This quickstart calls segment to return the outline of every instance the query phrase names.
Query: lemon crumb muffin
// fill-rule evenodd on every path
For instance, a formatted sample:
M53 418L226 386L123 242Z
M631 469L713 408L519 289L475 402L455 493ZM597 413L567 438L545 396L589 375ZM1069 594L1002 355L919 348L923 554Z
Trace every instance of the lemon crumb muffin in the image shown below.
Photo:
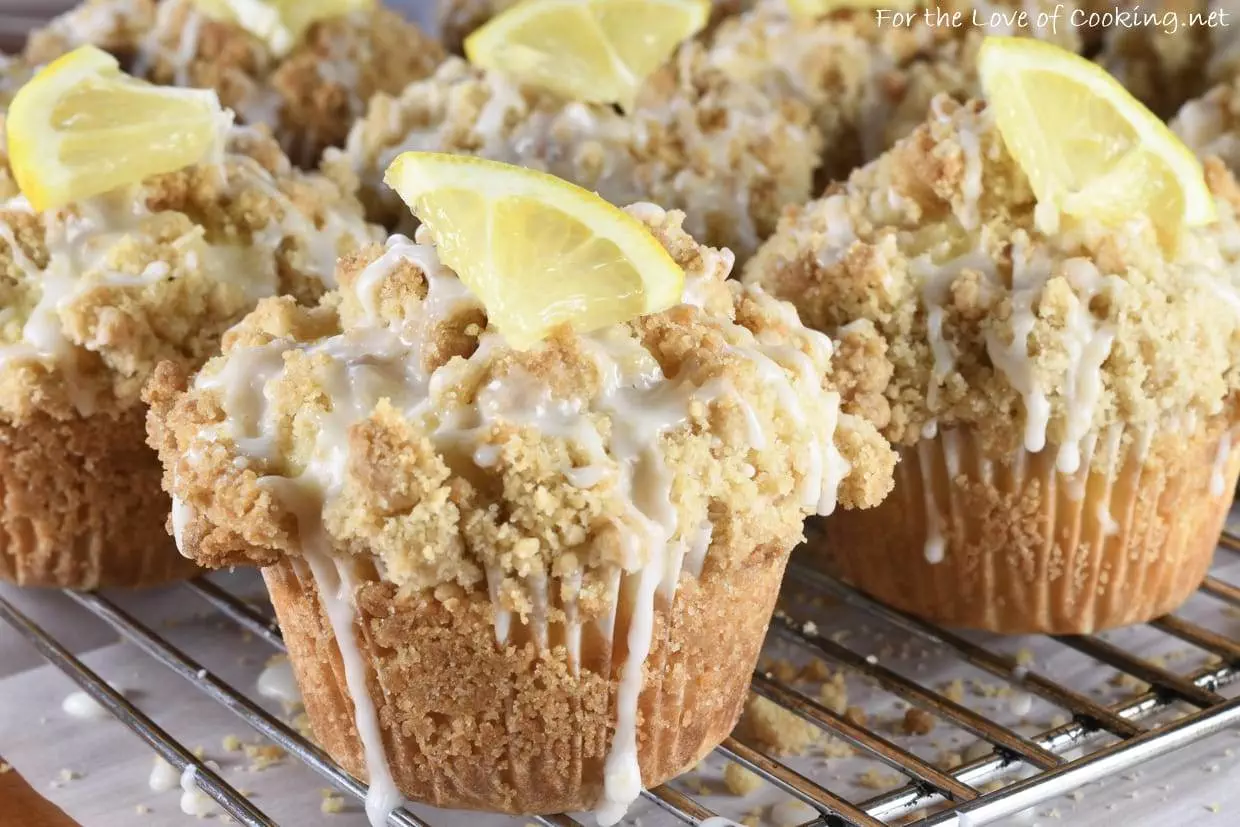
M874 360L864 412L902 452L895 492L878 510L826 519L824 552L834 570L892 604L942 622L1010 632L1082 632L1147 619L1177 606L1199 582L1209 563L1240 463L1233 441L1240 360L1240 299L1234 280L1239 190L1220 162L1207 164L1206 177L1217 199L1218 223L1184 230L1172 249L1149 218L1139 212L1117 227L1085 219L1050 228L1024 173L1007 149L988 106L938 98L927 122L881 157L788 217L751 263L745 277L794 302L807 325L853 337Z
M240 123L267 125L296 164L313 167L325 147L342 144L352 123L363 113L366 101L377 92L397 92L414 79L428 76L444 55L439 45L411 22L379 3L355 3L356 11L315 22L291 44L260 38L238 23L211 17L192 0L87 0L31 35L25 53L27 60L41 64L84 44L95 45L120 57L128 72L161 84L216 89L223 104L236 112Z
M452 57L430 78L410 84L399 96L377 95L350 134L344 152L327 154L325 168L348 170L360 177L372 219L397 227L408 212L379 179L391 160L405 150L425 150L475 155L544 170L595 192L617 205L645 199L684 210L687 230L705 243L728 247L742 260L774 229L783 206L808 199L821 144L804 107L793 101L772 104L758 88L729 80L704 65L701 47L690 42L665 67L647 79L634 110L626 116L608 105L577 102L516 84L499 72L480 69Z
M260 297L284 292L313 301L333 284L335 256L374 240L374 229L365 223L357 200L324 177L296 172L271 138L233 127L222 157L44 212L36 212L19 193L5 157L0 174L0 463L4 495L0 512L0 578L20 584L79 588L150 585L194 570L171 547L164 529L170 502L160 488L160 463L144 442L142 388L158 362L170 362L192 371L217 350L222 332L248 312Z
M1080 32L1066 24L1053 31L1032 26L1001 32L972 24L974 3L942 2L936 5L939 14L962 14L962 25L928 24L921 9L910 23L895 26L889 17L879 24L874 8L837 8L817 18L793 13L784 0L762 0L751 10L726 20L710 35L706 63L730 78L758 86L774 100L792 98L808 105L824 141L820 181L844 176L862 162L869 161L924 120L930 100L940 92L962 99L979 94L976 55L985 34L1008 34L1045 38L1075 51L1081 48ZM997 2L980 11L1012 12L1024 8L1036 20L1037 11L1051 11L1056 4L1046 0L1033 3Z
M442 264L427 227L362 251L341 263L341 288L311 310L286 299L269 299L225 337L224 352L192 380L180 364L163 364L150 388L149 439L164 461L180 550L202 565L262 565L318 739L351 773L370 779L372 820L404 796L439 806L532 814L598 808L602 824L614 824L640 791L693 766L731 730L741 709L786 561L807 514L876 504L890 487L894 454L869 423L840 412L828 338L803 327L790 306L727 278L732 254L700 245L682 229L683 214L642 203L629 208L685 273L682 303L583 334L562 325L528 349L516 349L497 331L478 299Z

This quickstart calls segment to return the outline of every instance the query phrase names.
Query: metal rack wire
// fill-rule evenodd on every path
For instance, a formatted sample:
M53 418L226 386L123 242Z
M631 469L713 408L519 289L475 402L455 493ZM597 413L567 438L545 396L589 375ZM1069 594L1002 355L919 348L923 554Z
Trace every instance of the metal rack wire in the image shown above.
M1072 713L1071 721L1028 738L818 632L806 619L781 611L772 622L771 636L831 664L868 678L887 692L989 743L993 751L946 772L875 731L857 724L769 674L754 672L751 691L788 709L908 778L905 785L857 804L753 745L730 736L717 751L819 813L801 827L877 826L931 807L938 810L912 823L923 825L979 825L990 823L1199 740L1240 722L1240 698L1226 699L1217 690L1240 677L1240 642L1175 616L1157 619L1149 625L1217 657L1218 662L1183 675L1142 659L1099 637L1067 636L1056 638L1061 644L1147 684L1150 688L1109 707L1017 663L1015 659L884 605L843 584L794 562L789 569L789 584L836 600L909 636L952 652L956 658ZM366 786L339 767L324 752L109 599L96 594L65 592L65 596L113 627L131 643L249 724L254 730L306 764L334 787L361 800ZM276 825L272 819L9 602L0 597L0 617L176 769L195 767L198 786L239 823L253 827ZM182 585L229 620L281 652L284 644L274 619L207 580ZM646 791L645 797L683 824L698 824L716 814L684 792L666 785ZM1240 608L1240 587L1210 576L1199 592ZM392 813L387 823L400 827L435 827L403 808ZM563 815L528 819L546 827L572 827L580 822ZM1154 729L1141 725L1144 718L1191 709ZM1107 735L1115 740L1075 759L1066 755ZM1224 553L1240 553L1240 535L1224 534L1219 543ZM981 790L989 783L1032 771L1030 775L991 792Z

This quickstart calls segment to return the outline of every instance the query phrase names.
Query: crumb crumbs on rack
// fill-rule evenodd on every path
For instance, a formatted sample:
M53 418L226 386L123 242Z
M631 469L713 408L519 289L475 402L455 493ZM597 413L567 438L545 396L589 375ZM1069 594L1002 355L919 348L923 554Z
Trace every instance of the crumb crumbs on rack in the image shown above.
M776 827L798 827L815 816L816 812L808 805L796 799L791 799L774 805L769 810L767 818Z
M734 762L729 762L725 767L723 776L724 784L733 795L740 796L748 795L764 785L761 777Z
M343 797L335 790L326 788L321 791L322 799L320 803L320 811L324 814L339 814L345 811L346 803Z
M967 746L963 753L964 760L970 762L977 760L992 753L994 749L990 743L984 740L980 740L972 743Z
M842 682L842 673L834 672L823 661L814 659L810 661L802 668L799 676L800 680L808 682L825 682L834 680L838 676Z
M287 757L286 751L280 747L273 744L243 744L242 749L250 762L246 768L250 772L260 772L279 764Z
M134 809L137 815L148 815L154 811L148 806L143 804L137 804Z
M960 752L945 750L939 753L934 762L937 767L948 770L957 768L963 764L964 760Z
M917 735L922 736L930 734L936 726L936 721L932 715L918 708L909 708L904 714L901 724L902 731L907 735Z
M837 714L846 714L848 707L848 691L844 681L844 675L838 672L825 680L819 690L819 700L824 706Z
M899 785L903 779L899 774L870 769L858 774L856 781L857 785L865 789L878 790L884 790L893 788Z
M1147 682L1128 674L1124 672L1116 672L1107 682L1109 686L1126 690L1135 694L1139 694L1149 690L1150 686Z
M84 777L82 773L66 768L62 768L58 773L55 779L50 782L49 786L53 788L58 788L62 787L66 784Z

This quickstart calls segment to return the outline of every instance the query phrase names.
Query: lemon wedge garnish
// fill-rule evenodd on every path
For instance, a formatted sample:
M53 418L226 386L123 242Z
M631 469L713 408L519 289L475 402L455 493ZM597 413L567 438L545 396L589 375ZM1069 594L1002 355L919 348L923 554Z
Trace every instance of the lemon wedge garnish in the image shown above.
M1207 224L1216 218L1215 202L1206 184L1200 162L1157 116L1135 99L1116 79L1091 61L1047 43L1028 38L988 37L981 47L978 60L982 86L1005 144L1028 178L1040 205L1051 206L1050 215L1064 214L1118 224L1140 214L1149 215L1162 238L1176 238L1183 227Z
M11 167L21 191L35 208L43 211L194 164L216 149L232 116L222 109L214 91L159 87L123 74L115 57L88 45L68 53L47 66L18 91L9 108L6 128Z
M703 29L710 15L710 0L524 0L498 15L470 35L464 42L465 54L475 65L502 73L522 83L543 88L575 101L615 103L630 109L644 79L667 60L678 44Z
M489 319L515 347L527 347L565 323L582 333L665 309L681 301L684 273L643 223L595 194L546 173L469 156L407 151L395 159L385 174L385 182L395 190L431 232L441 259L484 304Z
M315 21L346 15L357 10L374 8L376 0L194 0L195 4L204 14L219 20L234 23L264 41L276 56L283 56L289 52Z

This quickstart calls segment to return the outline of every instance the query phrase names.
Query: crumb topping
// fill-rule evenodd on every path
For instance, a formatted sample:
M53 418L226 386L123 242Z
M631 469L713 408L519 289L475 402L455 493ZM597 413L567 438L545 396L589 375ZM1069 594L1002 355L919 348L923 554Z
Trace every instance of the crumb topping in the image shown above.
M204 16L192 0L88 0L32 34L25 53L32 62L43 63L79 46L90 43L120 56L127 71L160 84L214 88L224 105L236 111L242 122L269 126L293 160L306 167L315 163L324 147L342 144L352 123L364 112L366 101L377 92L396 92L412 81L429 75L444 56L441 47L412 23L379 2L371 9L316 22L288 54L278 56L261 40L238 25Z
M376 95L364 119L354 126L343 153L328 153L328 167L346 167L362 179L374 217L393 227L409 214L399 199L382 185L382 174L397 154L410 149L470 154L544 170L598 193L617 205L649 200L685 211L687 230L708 244L727 247L744 260L775 227L782 206L808 199L821 145L805 108L796 101L773 102L758 88L728 79L706 65L701 44L688 43L672 62L649 79L633 112L625 116L609 106L573 102L515 85L499 73L480 70L459 59L448 59L432 78L411 84L398 96Z
M1149 220L1140 215L1116 229L1063 218L1058 231L1047 235L1035 228L1035 201L1027 179L1005 148L990 113L980 101L960 105L944 97L936 99L929 120L887 153L803 208L790 210L780 229L750 263L745 277L794 302L806 323L842 338L857 400L894 443L910 445L944 427L968 425L992 456L1013 456L1020 447L1036 452L1048 444L1057 446L1059 470L1069 474L1088 459L1101 430L1113 424L1127 427L1122 440L1149 438L1151 427L1183 425L1219 413L1240 379L1240 299L1232 273L1240 239L1236 229L1237 187L1219 161L1207 161L1206 172L1221 217L1216 225L1184 231L1174 254L1166 252Z
M62 419L76 414L116 413L137 405L141 388L160 361L172 361L190 371L216 352L223 332L265 296L284 293L312 302L334 285L335 258L376 239L377 229L365 223L357 200L324 177L294 170L273 140L245 128L232 129L223 158L166 174L62 208L37 214L19 193L5 160L0 166L0 395L0 410L9 421L21 422L41 411Z
M731 254L698 245L682 228L682 214L638 204L629 211L647 223L687 274L686 304L586 335L564 328L529 351L514 350L490 327L479 303L438 259L426 233L369 247L341 263L341 289L312 309L283 298L267 300L225 337L224 354L208 363L192 385L179 365L163 365L149 389L151 439L166 467L165 486L175 498L173 525L183 553L211 567L322 554L374 556L384 577L408 592L428 590L446 600L462 589L488 589L500 615L547 613L549 588L593 618L613 603L618 573L661 563L665 588L674 589L678 576L734 570L758 555L783 554L798 541L806 514L876 504L891 488L894 454L868 422L839 412L839 394L830 383L832 343L799 323L792 307L730 280Z
M762 0L750 11L724 21L711 37L706 61L729 77L758 86L775 99L795 99L807 104L826 144L822 173L825 179L842 177L859 164L875 157L924 120L930 101L936 94L945 93L962 100L980 94L975 56L986 34L1031 35L1079 52L1081 45L1076 29L1062 24L1057 32L1030 27L1005 30L971 25L975 4L951 0L935 4L941 14L961 13L965 25L927 24L920 11L909 25L878 24L874 9L840 10L818 19L790 15L784 0ZM1001 0L983 5L977 13L1025 9L1035 23L1037 12L1053 10L1057 4L1048 0ZM1066 15L1076 6L1069 2Z

